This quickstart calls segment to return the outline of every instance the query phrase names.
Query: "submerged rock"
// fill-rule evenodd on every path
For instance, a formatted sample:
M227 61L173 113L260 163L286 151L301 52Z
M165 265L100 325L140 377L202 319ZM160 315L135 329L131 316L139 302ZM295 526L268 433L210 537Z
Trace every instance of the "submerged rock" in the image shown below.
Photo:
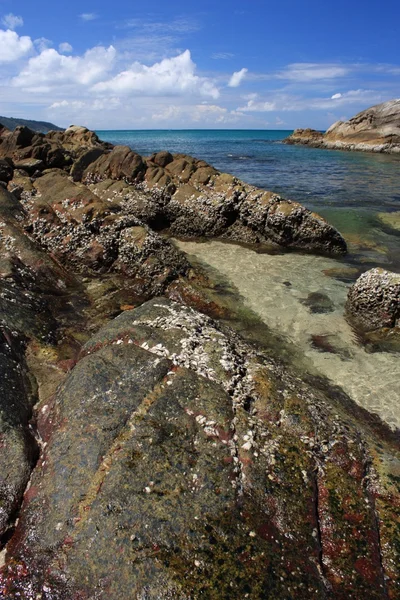
M308 307L311 313L328 313L334 311L334 305L331 299L325 293L321 292L311 292L305 300L301 300L302 304Z
M400 99L395 99L366 109L345 122L339 121L335 123L324 133L309 129L296 129L284 142L288 144L299 144L332 149L355 150L390 153L400 153Z
M385 270L381 268L376 268L368 271L361 275L350 289L348 295L346 306L346 312L348 317L355 326L364 332L371 331L382 328L394 328L400 326L400 275Z

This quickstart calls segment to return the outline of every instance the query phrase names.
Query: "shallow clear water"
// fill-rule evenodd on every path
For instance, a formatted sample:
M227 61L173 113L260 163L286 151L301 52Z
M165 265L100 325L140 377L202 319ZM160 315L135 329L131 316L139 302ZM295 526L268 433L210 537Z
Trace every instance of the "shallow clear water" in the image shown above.
M213 241L203 243L174 241L182 250L214 269L213 276L219 274L234 286L243 303L263 320L271 331L293 347L299 358L298 365L307 371L322 375L341 387L353 400L369 411L376 413L392 427L400 427L400 353L390 352L370 352L356 340L353 331L344 318L344 308L349 284L327 275L324 271L336 268L342 270L347 266L344 262L322 257L293 253L277 255L258 254L244 247ZM313 313L304 302L312 292L322 293L328 297L332 304L331 311L324 313Z

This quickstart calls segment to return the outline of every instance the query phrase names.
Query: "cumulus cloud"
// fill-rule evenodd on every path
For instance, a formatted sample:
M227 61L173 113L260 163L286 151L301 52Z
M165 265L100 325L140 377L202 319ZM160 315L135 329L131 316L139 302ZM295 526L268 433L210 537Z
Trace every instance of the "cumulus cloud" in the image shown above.
M20 16L15 15L11 13L9 13L2 18L2 24L6 27L11 30L13 30L18 27L23 26L23 18Z
M98 18L98 15L94 13L83 13L79 15L80 19L86 22L94 20Z
M133 63L129 69L121 72L109 80L100 82L94 85L92 89L97 92L107 92L128 94L142 94L151 96L164 95L173 96L191 94L199 94L203 96L209 96L215 99L219 97L219 92L213 81L195 74L196 66L192 60L190 51L187 50L175 57L166 59L149 66L137 62Z
M63 42L59 44L59 52L62 53L68 53L72 52L73 48L71 44L67 42Z
M338 99L342 97L342 94L341 93L337 93L333 95L332 94L331 99L336 100L334 99Z
M238 87L241 83L246 75L248 71L248 69L243 67L240 71L236 72L234 72L229 81L228 86L234 88Z
M9 29L7 31L0 30L0 63L7 63L15 61L21 58L33 49L33 44L31 38L27 36L20 36L15 32Z
M277 78L286 79L299 82L307 82L317 80L331 79L346 76L349 72L349 68L341 65L326 63L328 64L314 63L294 63L288 65L285 69L277 74Z
M106 47L98 46L86 51L83 56L72 57L62 55L54 49L46 49L37 56L31 58L19 74L12 81L12 85L32 91L49 91L63 85L72 84L86 86L91 85L103 78L112 67L116 57L116 49L112 46Z
M247 112L271 112L277 110L276 102L266 101L255 101L254 99L250 99L245 106L237 108L238 111Z
M236 123L240 117L245 116L235 111L231 111L224 107L215 104L201 103L202 104L187 105L181 106L175 105L171 105L158 112L153 113L151 118L155 122L183 122L198 125L199 123L203 125L219 125Z

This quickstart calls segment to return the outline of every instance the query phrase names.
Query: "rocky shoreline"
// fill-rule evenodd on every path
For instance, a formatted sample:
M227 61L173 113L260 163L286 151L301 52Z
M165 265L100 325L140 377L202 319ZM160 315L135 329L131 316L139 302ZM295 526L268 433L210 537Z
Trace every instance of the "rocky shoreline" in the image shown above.
M41 136L24 128L0 132L0 371L0 597L35 600L251 598L396 598L400 590L398 521L400 461L398 435L355 406L349 398L298 373L245 340L219 320L227 309L208 295L204 277L163 234L189 238L217 238L264 247L340 255L347 251L343 237L320 217L296 203L248 185L192 157L161 152L145 159L126 147L111 147L85 128L73 127Z
M306 145L310 147L354 151L365 151L379 153L400 154L400 98L374 106L363 111L345 122L339 121L333 124L325 133L311 129L296 129L289 137L285 139L283 143Z

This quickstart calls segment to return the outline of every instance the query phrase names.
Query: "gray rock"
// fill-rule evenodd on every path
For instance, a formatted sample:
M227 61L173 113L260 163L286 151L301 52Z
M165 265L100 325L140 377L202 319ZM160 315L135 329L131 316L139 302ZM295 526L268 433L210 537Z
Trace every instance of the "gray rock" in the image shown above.
M298 129L284 141L289 144L303 144L315 147L320 147L333 149L354 150L390 153L400 153L400 99L395 99L371 107L359 113L348 121L337 121L324 133L309 129Z
M400 326L400 275L385 270L381 268L374 268L361 275L350 289L348 295L346 306L346 312L348 317L355 326L361 330L367 332L382 328L394 328Z

